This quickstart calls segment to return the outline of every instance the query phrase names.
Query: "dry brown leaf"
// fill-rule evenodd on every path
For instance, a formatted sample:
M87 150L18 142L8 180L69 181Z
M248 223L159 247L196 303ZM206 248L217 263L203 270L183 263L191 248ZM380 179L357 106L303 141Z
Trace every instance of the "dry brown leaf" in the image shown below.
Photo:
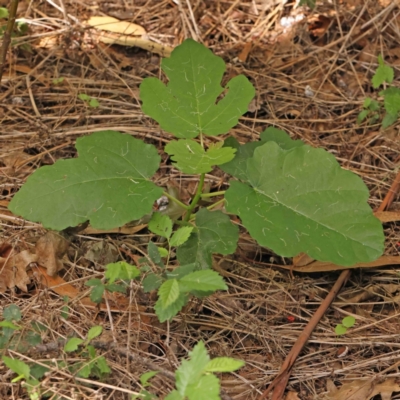
M58 232L50 231L40 238L36 244L36 250L37 260L38 264L39 264L47 269L47 273L51 276L54 276L59 271L63 268L63 264L61 260L67 251L69 246L69 242L62 236Z
M395 378L389 378L379 383L377 379L363 380L356 380L346 383L336 390L332 388L327 395L327 399L332 400L369 400L378 395L381 395L382 400L390 400L393 392L400 392L400 387L397 383Z
M297 392L288 392L285 398L285 400L300 400L300 398L298 396Z
M146 34L146 30L142 26L126 21L122 21L110 16L95 16L87 20L87 24L95 28L110 32L117 33L124 35L132 35L141 37Z
M30 279L27 274L26 270L30 264L36 262L37 257L29 252L30 251L25 250L13 256L6 258L0 257L0 293L4 293L7 289L11 289L16 286L20 289L25 292L28 290L26 285L30 283Z

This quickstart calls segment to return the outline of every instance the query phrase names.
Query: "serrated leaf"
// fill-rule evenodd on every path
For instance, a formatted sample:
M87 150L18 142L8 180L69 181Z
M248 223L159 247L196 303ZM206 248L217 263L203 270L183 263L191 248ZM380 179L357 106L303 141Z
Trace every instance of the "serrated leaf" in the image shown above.
M245 365L245 362L241 360L234 359L229 357L219 357L212 359L206 366L204 370L206 372L216 373L217 372L232 372L237 370Z
M41 365L37 364L33 364L30 369L30 375L36 379L40 379L43 378L46 373L50 371L50 367L48 367ZM49 363L45 363L48 365L49 365Z
M125 286L121 284L117 284L113 283L114 284L108 284L104 286L107 291L112 292L116 292L126 294L127 287L125 284Z
M88 331L87 338L89 341L99 336L102 332L103 328L100 326L94 326Z
M161 299L159 298L156 303L154 308L158 317L158 318L161 323L171 319L172 318L180 311L187 302L188 301L188 297L184 294L180 294L176 301L168 306L169 307L163 307Z
M93 287L96 286L103 285L103 283L100 279L96 278L92 278L85 282L85 286Z
M397 121L398 117L398 115L393 115L386 113L382 121L382 128L385 129L393 124Z
M184 243L189 239L190 235L193 230L193 227L189 226L185 226L180 228L172 235L172 236L170 240L170 246L175 247L181 246Z
M195 383L188 385L186 390L186 394L189 400L220 400L219 391L220 393L220 385L219 380L216 376L212 375L205 375L201 376L199 380Z
M233 224L228 216L220 211L209 211L203 207L196 215L196 222L197 232L192 232L190 239L177 249L177 256L180 264L188 264L195 263L199 269L208 269L211 265L211 253L219 253L225 255L230 254L235 252L239 235L239 231L237 226Z
M163 191L148 180L159 167L160 158L155 147L133 137L113 131L102 131L77 139L76 146L79 153L78 159L58 160L54 165L42 167L35 171L10 202L9 209L15 214L36 222L40 222L47 228L61 230L71 226L75 226L88 220L95 229L109 229L121 226L130 221L138 219L151 212L153 202L161 196Z
M236 149L228 147L220 148L210 148L206 151L200 144L193 140L186 140L170 141L165 147L165 152L169 154L175 163L173 165L178 169L187 174L198 174L210 172L214 166L224 164L232 160L234 157Z
M193 262L192 264L191 264L180 266L176 268L172 271L171 272L167 272L167 275L168 279L176 279L178 280L189 274L195 270L196 266Z
M9 357L5 356L2 356L2 359L5 365L19 376L22 378L29 379L30 375L30 367L25 363L24 362L17 359L13 359Z
M368 115L370 112L370 110L366 109L367 110L363 110L358 114L357 119L357 124L361 124Z
M273 127L269 127L260 134L260 141L247 143L241 146L237 141L237 140L231 137L224 141L224 146L234 147L237 151L235 158L230 162L220 166L221 169L227 173L241 180L246 180L247 160L253 156L255 149L270 141L277 143L282 149L287 150L305 145L301 140L292 140L287 133L279 129Z
M389 66L384 64L384 61L382 55L379 55L378 58L379 65L373 77L372 78L372 82L373 86L375 89L377 88L385 82L389 83L393 83L392 82L394 78L394 69Z
M167 257L169 253L170 252L166 249L162 247L157 247L159 254L162 257ZM163 263L162 266L163 267L164 267Z
M116 279L125 280L131 280L136 278L140 276L140 272L138 268L123 261L119 261L121 262L111 263L105 266L106 269L105 276L109 281L109 283L113 283Z
M399 110L400 112L400 89L395 87L391 87L379 93L384 97L384 106L387 113L394 116L395 114L397 117Z
M342 335L346 333L347 332L347 328L343 325L342 324L338 324L337 326L336 324L335 331L336 335Z
M362 262L369 262L379 257L383 251L384 237L381 223L374 216L367 202L369 195L368 189L358 176L341 168L334 156L322 149L315 149L308 146L303 146L287 151L282 150L276 143L269 142L255 150L254 155L247 163L247 181L249 185L233 181L225 195L227 211L238 215L251 235L260 245L268 247L281 256L290 257L303 252L317 260L330 262L344 266L350 266Z
M176 372L176 387L181 396L188 395L187 390L188 386L198 382L204 369L208 363L210 359L206 350L204 343L201 341L196 344L191 352L189 352L190 360L184 360L179 367Z
M68 352L72 352L77 350L79 347L84 341L83 339L77 338L73 337L75 338L70 338L67 342L64 347L64 351Z
M93 302L98 304L101 303L105 288L105 287L102 283L101 285L95 286L92 289L90 293L90 298Z
M169 81L168 85L164 85L158 78L146 78L140 86L140 97L143 103L143 112L157 121L163 129L173 134L179 138L193 138L202 133L209 135L219 135L227 132L238 123L238 118L248 110L248 105L255 94L255 90L247 78L242 75L237 76L229 81L225 88L227 92L223 98L216 104L217 99L224 91L220 84L225 68L225 64L221 57L216 56L207 48L191 39L187 39L181 45L176 47L168 59L163 59L161 66Z
M145 293L147 293L153 290L157 289L161 286L162 282L162 278L153 273L151 274L149 274L143 281L143 289Z
M13 304L10 305L4 308L3 313L3 318L8 321L20 321L22 317L20 309L17 305Z
M109 374L111 371L110 367L108 365L105 357L103 356L101 356L96 359L96 365L98 368L101 375Z
M162 307L166 308L176 301L178 298L180 293L178 281L175 279L169 279L162 284L158 292L159 299L160 299Z
M148 381L159 373L159 371L150 371L145 373L140 376L140 381L142 385L142 386L146 387L150 385Z
M193 272L185 276L179 280L179 287L181 291L193 291L191 290L199 291L214 292L218 290L227 290L228 288L222 277L216 272L212 270L202 270Z
M166 238L169 239L172 233L172 221L169 216L161 214L162 213L156 212L152 215L150 222L149 220L148 226L149 230L155 234Z
M160 248L157 246L151 241L149 241L148 246L148 255L150 259L154 264L159 266L163 269L164 265L161 259L161 257Z
M3 18L7 18L9 17L9 13L7 8L3 7L0 7L0 18L5 19Z
M356 319L352 316L346 316L342 321L342 325L347 328L350 328L354 326L356 321Z

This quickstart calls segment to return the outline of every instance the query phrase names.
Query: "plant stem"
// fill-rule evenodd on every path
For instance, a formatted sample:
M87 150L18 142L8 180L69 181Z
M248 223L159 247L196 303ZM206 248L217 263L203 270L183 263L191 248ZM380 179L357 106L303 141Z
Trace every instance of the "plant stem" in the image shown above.
M196 206L201 197L203 188L204 187L205 173L200 174L200 178L196 193L191 203L187 209L187 212L185 216L184 221L189 221L189 220L191 216L192 212Z
M190 207L186 205L179 200L172 196L167 192L163 192L163 195L167 197L170 200L174 202L184 209L187 210L189 210Z
M215 207L220 204L225 202L225 198L224 198L220 200L207 207L206 206L207 210L209 210Z
M224 195L226 191L218 191L220 192L207 193L201 194L201 198L208 198L217 196L222 195Z
M8 19L6 29L3 36L3 41L0 54L0 83L1 81L6 62L8 48L10 44L12 34L14 27L16 16L18 4L18 0L12 0L10 4L9 16Z

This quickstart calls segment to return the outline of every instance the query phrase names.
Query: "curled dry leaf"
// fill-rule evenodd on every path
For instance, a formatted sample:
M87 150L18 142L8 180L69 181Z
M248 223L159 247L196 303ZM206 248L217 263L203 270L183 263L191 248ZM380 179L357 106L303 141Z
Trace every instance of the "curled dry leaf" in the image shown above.
M39 264L47 269L47 273L51 276L53 276L59 271L63 268L63 264L61 260L65 254L68 249L69 245L69 241L62 236L58 233L53 231L50 231L40 238L36 244L36 250L37 260L38 264Z
M397 392L400 391L400 387L395 378L388 378L381 382L372 379L364 380L355 380L344 384L338 389L331 388L330 392L326 396L326 400L369 400L377 395L381 395L382 400L390 400L393 392Z
M21 290L25 292L28 290L26 285L30 283L30 279L27 274L26 270L30 264L36 262L37 258L36 255L31 254L29 251L25 250L13 256L6 258L0 257L0 293L4 293L7 289L11 289L16 286Z

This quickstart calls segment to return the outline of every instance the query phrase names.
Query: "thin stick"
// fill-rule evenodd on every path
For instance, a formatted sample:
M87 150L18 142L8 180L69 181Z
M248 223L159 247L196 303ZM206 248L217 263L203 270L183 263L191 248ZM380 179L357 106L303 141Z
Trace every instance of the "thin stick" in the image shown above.
M17 9L18 5L18 0L11 0L9 14L9 18L7 24L6 31L4 32L3 41L0 53L0 84L1 82L6 62L8 48L10 44L15 22Z
M269 393L273 390L272 396L272 400L279 400L283 398L284 392L291 373L292 368L295 362L297 357L305 345L316 326L345 283L348 279L351 273L351 270L344 270L341 274L325 299L321 304L306 326L287 356L277 376L261 396L259 400L266 398Z

